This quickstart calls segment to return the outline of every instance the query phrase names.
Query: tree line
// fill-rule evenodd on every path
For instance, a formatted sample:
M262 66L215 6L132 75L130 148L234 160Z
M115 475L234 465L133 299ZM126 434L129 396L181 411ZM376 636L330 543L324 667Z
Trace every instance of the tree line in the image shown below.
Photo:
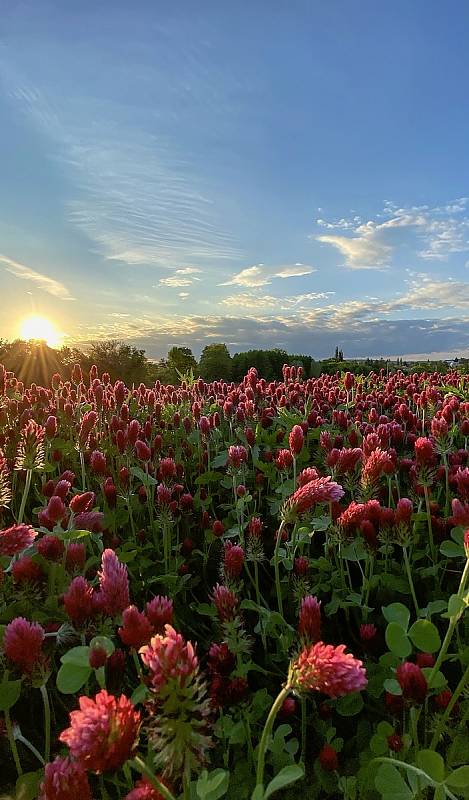
M388 371L413 369L447 371L448 365L444 362L423 362L419 364L408 364L400 359L392 362L382 359L344 360L343 352L337 349L334 357L319 361L308 355L291 354L281 349L255 349L231 355L225 343L211 343L203 349L200 359L196 359L189 347L172 347L165 358L158 361L149 360L144 350L118 340L94 341L84 350L74 347L51 348L45 342L16 340L11 342L0 338L0 362L26 384L49 385L54 372L69 378L74 364L79 364L86 375L92 365L96 365L100 374L108 373L112 381L121 379L129 386L141 384L152 385L157 381L166 384L178 385L182 380L200 377L207 381L222 380L239 382L251 367L255 367L261 377L269 381L282 379L282 365L302 366L304 378L316 377L323 373L333 374L348 371L357 374L366 374L384 369Z

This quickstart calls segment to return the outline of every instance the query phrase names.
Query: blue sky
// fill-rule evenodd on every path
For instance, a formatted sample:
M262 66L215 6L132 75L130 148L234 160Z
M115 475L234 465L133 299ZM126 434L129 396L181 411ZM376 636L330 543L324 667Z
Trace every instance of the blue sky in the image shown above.
M191 346L196 354L211 341L226 341L232 351L275 346L320 357L329 355L338 343L348 356L469 353L469 108L467 104L469 7L460 2L300 2L163 2L20 0L2 8L0 39L0 151L3 157L0 190L0 336L14 338L24 317L36 312L50 318L69 343L83 343L93 338L126 338L159 358L174 344Z

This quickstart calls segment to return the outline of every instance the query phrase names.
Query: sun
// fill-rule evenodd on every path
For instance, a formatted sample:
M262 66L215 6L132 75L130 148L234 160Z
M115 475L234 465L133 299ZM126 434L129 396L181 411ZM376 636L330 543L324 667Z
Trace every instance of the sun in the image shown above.
M28 340L44 340L49 347L55 347L60 344L61 337L59 333L52 322L46 318L38 315L34 315L23 320L20 327L21 338Z

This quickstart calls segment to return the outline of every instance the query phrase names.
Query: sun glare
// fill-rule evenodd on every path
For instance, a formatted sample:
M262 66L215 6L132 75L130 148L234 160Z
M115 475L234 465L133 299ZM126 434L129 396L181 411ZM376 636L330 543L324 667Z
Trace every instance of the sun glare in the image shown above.
M44 317L35 315L27 318L21 324L20 328L21 338L28 340L44 340L48 346L55 347L60 344L61 336L51 321Z

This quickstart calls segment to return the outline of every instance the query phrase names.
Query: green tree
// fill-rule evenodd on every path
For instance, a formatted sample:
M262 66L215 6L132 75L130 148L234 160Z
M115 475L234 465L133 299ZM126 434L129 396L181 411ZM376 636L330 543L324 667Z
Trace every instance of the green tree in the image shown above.
M199 371L202 378L207 381L220 380L220 379L229 380L232 378L232 359L226 345L222 343L213 343L206 346L202 352L199 364Z
M195 375L197 368L197 363L190 348L173 346L169 351L167 357L167 366L174 371L174 382L180 383L180 375L184 375L193 371Z
M85 368L89 368L94 364L98 367L98 373L109 372L112 381L120 379L128 385L148 382L149 363L144 351L125 343L114 340L92 341L86 356Z

